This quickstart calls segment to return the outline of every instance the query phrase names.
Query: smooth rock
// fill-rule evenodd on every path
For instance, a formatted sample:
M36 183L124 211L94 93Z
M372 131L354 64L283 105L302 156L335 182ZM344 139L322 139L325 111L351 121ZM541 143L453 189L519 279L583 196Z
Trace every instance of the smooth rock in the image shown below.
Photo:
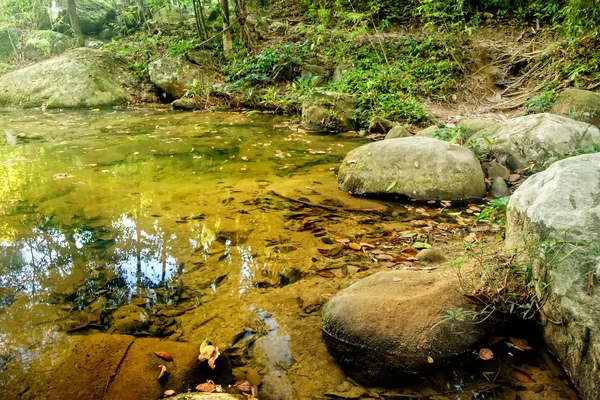
M393 128L398 124L383 118L379 117L373 117L370 122L367 130L371 133L378 133L385 134Z
M541 246L538 258L534 258L533 278L542 282L535 285L538 297L544 299L541 317L544 338L548 347L567 371L572 382L584 400L600 399L600 381L598 377L600 361L600 291L589 287L590 273L594 284L598 286L598 277L600 273L600 254L596 246L600 239L600 153L569 158L555 163L546 170L530 177L514 192L508 205L506 230L507 248L529 244L535 241L549 241L545 247L546 259L555 261L545 263ZM547 287L542 283L550 283Z
M429 127L419 131L415 133L415 136L433 137L436 135L439 128L438 126L432 125L434 126L429 126Z
M130 97L124 85L131 82L131 78L123 71L122 66L110 53L88 48L76 48L57 57L37 63L21 69L10 72L0 78L0 106L16 105L24 107L39 107L45 102L49 108L87 108L106 107L116 105L125 101Z
M471 151L458 145L451 145L443 141L425 137L408 137L371 143L357 148L349 152L342 163L338 175L338 184L340 189L357 195L370 194L401 194L417 200L460 200L484 197L485 187L483 173L478 160Z
M466 140L476 133L482 130L494 125L498 122L492 120L476 119L463 119L456 125L464 129L464 136Z
M132 334L147 329L151 322L149 313L144 309L138 306L132 304L130 305L122 306L112 314L112 322L108 333Z
M342 93L330 92L315 92L311 98L303 101L302 106L302 113L301 124L305 129L313 131L335 131L350 130L354 128L354 123L352 116L355 106L355 101L352 95Z
M386 134L385 139L385 140L401 138L405 137L409 137L412 135L404 127L398 124L397 124Z
M105 0L76 0L77 13L82 34L87 35L100 33L105 27L116 20L116 10L110 2ZM70 20L66 6L59 14L59 18L53 22L60 31L64 33L70 29Z
M185 95L191 81L195 79L205 83L209 78L208 74L204 72L197 66L181 58L163 58L152 62L148 66L148 70L151 81L161 90L172 97L176 98L180 98Z
M199 108L200 106L197 100L193 98L182 97L173 101L170 106L175 110L180 110L189 111L194 110Z
M578 149L600 144L600 130L592 125L552 114L542 113L516 118L499 123L476 133L469 141L469 147L474 149L477 154L490 157L506 155L506 165L513 170L528 168L531 163L542 164L552 156L560 156L573 152Z
M322 321L323 337L329 351L349 376L364 384L373 385L398 384L398 380L409 375L437 368L458 356L469 352L490 333L491 320L479 325L470 318L456 319L453 330L448 323L436 324L449 309L473 310L473 306L461 293L457 278L441 276L438 272L414 274L414 271L388 271L375 274L361 280L336 294L324 307Z
M500 177L493 177L491 186L490 193L494 198L500 198L512 195L511 194L510 190L507 185L505 180Z
M437 264L446 262L447 260L445 256L438 251L433 249L423 249L415 256L420 262Z
M557 96L556 100L551 110L552 113L568 117L575 120L588 123L600 128L600 94L596 92L572 88L565 90Z
M505 180L508 180L510 176L510 170L504 166L494 161L488 162L483 164L484 169L486 170L486 174L488 178L492 179L496 177L499 177Z

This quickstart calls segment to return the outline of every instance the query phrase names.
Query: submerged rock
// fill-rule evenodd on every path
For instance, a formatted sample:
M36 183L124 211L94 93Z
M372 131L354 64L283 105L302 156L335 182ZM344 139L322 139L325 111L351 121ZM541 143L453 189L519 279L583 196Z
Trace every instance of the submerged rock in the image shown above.
M165 58L152 62L148 66L148 70L150 79L157 87L170 96L176 98L182 98L186 93L186 91L190 86L195 78L200 82L204 82L209 78L198 66L187 61L181 58Z
M330 92L317 92L312 95L312 98L304 100L302 107L302 115L301 124L305 129L313 131L324 131L331 130L335 131L350 130L354 128L354 123L352 116L355 106L355 101L352 95L342 93Z
M600 256L597 245L600 239L600 154L590 154L567 159L555 163L546 170L530 177L514 192L508 205L506 230L507 244L509 248L539 241L548 241L548 246L539 245L538 257L534 258L534 279L539 279L541 283L536 286L538 298L546 299L541 316L544 338L548 346L565 368L582 398L588 400L600 398L600 381L598 377L600 361L600 291L593 289L598 283Z
M600 130L595 126L563 117L547 113L542 113L513 119L502 122L480 131L471 138L469 144L479 155L492 156L498 157L505 154L507 166L514 170L527 168L532 163L542 164L553 156L561 156L573 152L578 149L600 144Z
M397 379L419 372L439 367L459 355L469 352L490 333L490 325L476 323L469 317L455 319L453 327L447 322L437 324L448 310L462 309L466 312L473 311L473 307L460 292L458 279L429 274L416 274L412 271L381 272L361 280L336 294L324 307L322 325L323 337L329 351L347 373L359 382L371 385L391 383L398 383Z
M595 92L579 89L571 88L565 90L557 96L556 100L551 110L555 114L566 116L575 120L585 122L600 127L600 94Z
M53 55L61 54L74 44L71 38L63 34L53 31L45 30L43 31L33 31L29 33L25 39L24 50L24 57L29 60L38 61L48 58Z
M459 200L483 197L485 193L485 186L483 172L478 160L471 151L458 145L451 145L443 141L425 137L408 137L371 143L350 151L345 158L338 174L338 184L340 189L355 194L401 194L417 200Z
M121 68L121 64L110 54L103 51L87 48L77 48L54 58L8 73L0 78L0 106L14 105L25 107L39 107L45 102L49 108L67 108L102 107L112 106L128 100L128 93L123 86L130 81L129 77Z

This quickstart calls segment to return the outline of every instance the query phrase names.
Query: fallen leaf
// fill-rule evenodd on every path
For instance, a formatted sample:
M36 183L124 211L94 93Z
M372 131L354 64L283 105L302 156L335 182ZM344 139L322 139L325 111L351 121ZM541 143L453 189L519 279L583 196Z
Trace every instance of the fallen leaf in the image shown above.
M321 294L321 297L325 299L330 299L334 296L333 295L332 293L325 293Z
M246 380L242 381L237 381L234 385L234 387L238 388L241 391L250 393L252 389L252 385Z
M392 282L397 282L402 281L402 278L396 277L395 276L392 280L394 281Z
M386 192L388 192L395 187L397 182L396 181L392 181L394 182L390 183L386 189Z
M196 390L200 391L201 392L211 393L216 391L216 385L211 381L207 381L207 382L200 384L196 386Z
M168 374L166 366L162 365L159 365L160 371L159 376L158 374L157 380L160 380L164 375Z
M173 359L170 353L166 352L158 351L160 352L155 352L155 353L158 357L168 361L173 361Z
M359 245L363 248L375 248L375 246L371 244L363 242L359 243Z
M348 245L351 249L359 251L362 248L361 245L358 244L353 242L350 242Z
M513 337L509 337L509 341L505 342L508 346L517 349L521 351L531 350L532 348L525 339L517 338Z
M206 344L203 349L201 346L201 352L198 358L200 362L207 361L211 369L215 369L215 362L219 356L220 354L218 347L211 345Z
M414 162L415 168L419 168L419 161L416 161Z
M427 360L429 364L433 364L434 363L434 359L430 356L429 357L428 355Z
M493 352L488 348L481 348L479 352L478 357L482 360L491 360L494 356Z
M419 250L415 248L410 247L408 248L402 249L401 252L405 254L414 256L415 255L419 253Z
M164 397L167 397L172 396L176 394L176 391L174 390L166 390L164 393Z
M336 242L343 244L346 244L350 242L350 240L349 239L339 238L335 238Z
M536 381L527 373L526 372L516 368L512 368L510 372L511 377L512 377L516 380L523 383L535 383Z
M335 274L330 271L326 270L322 271L319 271L318 274L319 275L325 278L329 278L330 279L335 277Z

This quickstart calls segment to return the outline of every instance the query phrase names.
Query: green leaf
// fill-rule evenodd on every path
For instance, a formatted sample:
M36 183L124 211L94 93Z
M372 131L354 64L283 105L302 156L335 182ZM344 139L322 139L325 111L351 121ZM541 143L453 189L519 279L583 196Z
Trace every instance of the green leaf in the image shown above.
M418 249L430 249L433 247L429 244L424 242L416 242L413 244L413 248Z
M396 186L397 182L396 181L392 181L394 182L390 183L386 189L386 192L388 192L393 188Z
M202 343L200 346L200 353L201 355L204 349L208 344L208 338L206 338Z

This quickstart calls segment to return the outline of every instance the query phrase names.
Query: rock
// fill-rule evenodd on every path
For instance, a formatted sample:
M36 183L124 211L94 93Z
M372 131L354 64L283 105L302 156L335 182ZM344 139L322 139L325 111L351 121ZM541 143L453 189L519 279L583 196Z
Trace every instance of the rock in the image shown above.
M115 9L108 0L76 0L77 14L79 18L80 26L82 34L87 35L100 33L105 27L116 20L117 13ZM68 10L65 8L58 13L58 17L52 24L65 34L70 28L70 20Z
M309 76L313 79L313 83L318 86L323 84L327 81L330 74L328 70L318 65L308 64L302 65L301 73L301 77L306 80Z
M492 180L491 188L490 190L490 194L495 198L500 198L508 196L512 195L511 194L510 190L507 185L504 179L500 177L494 177Z
M574 385L578 390L582 399L600 399L600 382L597 378L600 361L600 292L591 287L589 281L590 272L596 287L598 280L600 258L596 245L600 239L600 153L569 158L555 163L546 170L530 177L514 192L508 205L506 235L508 248L523 245L525 235L529 244L533 241L549 241L545 254L551 262L542 262L543 256L534 260L533 278L551 284L547 287L541 283L536 285L537 296L545 300L540 317L543 323L543 336L549 348L567 371Z
M439 127L438 127L434 125L419 131L415 133L415 136L434 137L436 135L439 128Z
M144 309L135 305L127 305L119 308L113 313L111 326L108 332L110 333L131 334L146 330L150 324L150 314Z
M493 161L489 162L483 164L484 169L486 172L488 178L492 179L496 177L499 177L505 180L508 180L510 175L510 170L497 162Z
M177 99L171 103L171 107L175 110L179 110L188 111L194 110L200 108L200 106L197 101L193 98L181 97L183 98Z
M19 50L19 39L22 33L19 29L11 27L0 27L0 61L7 62L12 60L18 56Z
M338 175L338 184L340 189L355 194L401 194L417 200L459 200L483 197L485 193L485 184L482 170L478 160L471 151L458 145L450 145L444 141L423 137L408 137L371 143L357 148L349 152L342 163Z
M432 263L436 264L443 263L447 261L446 257L437 250L429 249L422 249L416 256L417 260L421 262L428 263Z
M190 19L191 17L190 13L181 7L173 6L169 5L162 8L155 12L153 16L154 21L160 24L167 25L176 25L184 22Z
M575 120L588 123L600 127L600 94L595 92L584 90L571 88L565 90L557 96L556 100L551 110L552 113L568 117Z
M397 124L386 134L385 139L385 140L392 139L408 137L412 136L411 135L404 127L398 124Z
M112 37L113 33L111 29L109 28L104 28L98 35L98 39L103 40L110 40Z
M436 324L449 309L473 310L473 306L462 296L457 278L443 277L437 273L408 274L415 271L390 271L375 274L361 280L336 294L324 307L322 321L323 338L330 353L350 376L363 384L374 385L396 383L400 377L437 368L459 355L470 352L489 332L490 326L478 324L470 318L456 319L453 329L448 323Z
M26 59L36 61L46 59L53 55L61 54L74 44L72 39L65 35L54 31L47 30L45 31L31 31L25 38L23 54Z
M150 63L148 69L151 81L164 92L175 98L180 98L184 96L190 82L196 79L203 82L209 78L199 67L181 58L163 58Z
M173 397L169 397L169 399L176 400L245 400L246 398L245 396L223 393L201 393L198 392L194 393L184 393L177 395Z
M312 97L303 101L302 106L302 119L301 124L305 129L313 131L324 131L331 130L335 131L350 130L354 128L354 123L352 116L355 105L355 101L352 95L342 93L330 92L314 92Z
M25 107L37 107L45 103L51 108L104 107L111 106L124 102L129 97L124 85L131 81L129 77L121 68L122 67L110 53L98 50L86 48L77 48L51 59L8 73L0 78L0 105L19 105Z
M170 389L183 393L208 379L224 385L231 384L231 368L226 356L222 354L216 361L216 367L214 371L205 363L200 363L197 358L199 354L199 347L194 344L167 341L151 338L135 338L131 336L121 335L94 334L86 336L66 357L66 361L59 364L51 371L52 375L49 388L45 393L50 398L81 399L161 399L165 390ZM173 361L167 361L159 358L154 354L159 351L167 352L173 357ZM159 365L165 365L168 373L162 380L156 380L160 371Z
M476 119L464 119L459 122L457 126L463 128L465 135L464 134L465 140L469 138L479 131L494 125L498 122L492 120Z
M332 83L337 83L341 82L344 76L347 72L348 71L346 66L343 66L339 65L337 66L336 66L333 72L332 77L331 79Z
M600 130L592 125L567 118L547 113L542 113L516 118L499 123L476 133L469 141L469 147L474 149L479 155L492 156L499 156L506 155L506 165L513 170L528 168L531 163L543 164L552 156L561 156L573 152L578 149L600 144Z
M373 117L369 124L368 131L371 133L378 133L385 134L398 124L380 117Z
M192 50L187 53L187 58L192 62L197 65L202 66L206 66L212 64L214 57L211 51L205 50Z

